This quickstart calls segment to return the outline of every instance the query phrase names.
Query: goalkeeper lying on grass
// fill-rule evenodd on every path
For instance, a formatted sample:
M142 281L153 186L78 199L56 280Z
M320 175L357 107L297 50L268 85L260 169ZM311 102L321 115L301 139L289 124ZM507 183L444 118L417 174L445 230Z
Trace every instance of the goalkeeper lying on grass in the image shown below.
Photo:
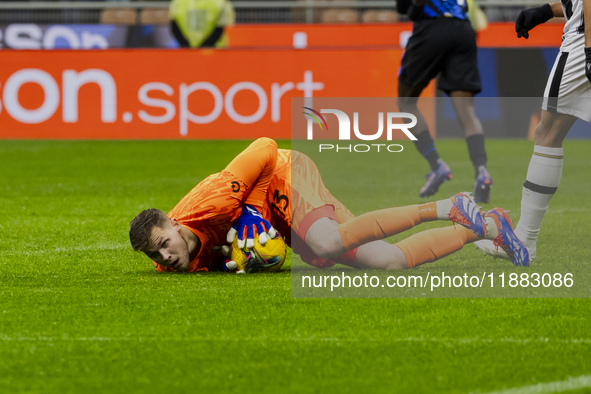
M529 260L528 251L513 233L510 220L504 209L496 208L484 215L468 195L460 193L448 199L423 204L392 208L369 212L356 217L326 189L316 166L309 157L296 151L278 149L275 141L261 137L241 153L223 170L206 178L188 193L167 215L157 209L144 210L130 223L130 240L134 250L143 252L152 260L158 271L214 271L225 270L221 247L238 237L239 246L251 248L257 235L261 244L277 231L284 236L287 245L307 263L318 268L329 268L337 263L356 268L403 269L434 261L459 250L466 244L483 238L491 239L509 255L514 264L528 266ZM432 229L413 235L394 245L381 240L411 228L421 223L435 220L449 220L462 225Z

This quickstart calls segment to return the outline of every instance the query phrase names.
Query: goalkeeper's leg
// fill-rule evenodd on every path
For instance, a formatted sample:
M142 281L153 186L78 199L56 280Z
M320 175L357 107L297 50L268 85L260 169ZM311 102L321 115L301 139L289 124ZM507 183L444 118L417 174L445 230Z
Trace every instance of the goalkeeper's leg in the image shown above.
M424 204L392 208L369 212L345 221L340 224L326 216L317 220L308 228L303 237L306 243L318 256L330 258L337 256L370 242L384 239L412 228L421 223L438 220L451 220L468 227L481 237L484 236L483 220L481 211L471 199L462 192L450 198Z
M380 240L412 228L421 223L438 219L436 203L423 204L373 211L353 218L341 224L335 220L327 217L320 218L313 223L306 232L304 238L306 244L319 256L327 258L333 258L369 242Z
M461 226L452 226L423 231L392 245L382 241L377 241L361 246L358 250L356 257L357 262L361 268L401 269L414 267L423 264L433 262L459 250L466 244L480 239L471 231ZM377 245L381 243L386 245Z
M428 240L433 242L434 256L444 256L460 248L467 242L473 241L483 237L485 232L483 219L480 210L468 196L460 193L452 198L430 203L370 212L350 219L340 225L336 220L326 217L319 218L308 228L304 236L305 242L318 256L329 258L341 256L348 251L356 251L354 255L349 254L347 259L342 263L347 265L380 268L405 268L407 259L400 253L405 251L402 247L398 248L384 242L374 242L409 229L421 223L436 220L453 220L467 227L475 234L475 238L464 236L464 232L449 232L452 241L459 234L460 243L448 242L444 236L439 236ZM436 249L441 237L442 250ZM450 252L446 252L448 246L452 248ZM429 256L428 261L434 261ZM411 266L418 265L413 262ZM426 247L431 247L431 242Z
M355 268L383 269L390 270L411 268L426 263L433 262L459 250L466 244L481 239L470 230L462 226L452 226L427 230L411 236L394 245L383 241L375 241L364 244L349 252L341 255L334 259L335 262ZM327 220L319 220L311 226L321 230L332 231L337 227L336 222Z

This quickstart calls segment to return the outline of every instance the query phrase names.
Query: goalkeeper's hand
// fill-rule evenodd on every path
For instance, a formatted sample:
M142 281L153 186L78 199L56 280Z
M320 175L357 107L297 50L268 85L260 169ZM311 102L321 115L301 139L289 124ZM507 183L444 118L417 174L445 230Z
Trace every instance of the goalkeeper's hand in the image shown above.
M584 49L585 55L585 73L587 78L591 83L591 47Z
M547 3L541 6L522 10L518 16L515 23L515 29L518 38L523 37L527 39L529 38L529 31L538 25L544 23L550 19L552 19L554 15L551 6Z
M269 266L264 264L260 259L258 259L254 253L249 253L244 260L239 262L232 260L229 257L225 259L224 263L222 265L222 269L224 272L240 274L255 272L260 272L265 270L269 268Z
M267 220L263 218L261 214L253 207L249 205L244 205L240 216L228 232L227 235L227 242L231 244L238 235L238 247L241 249L252 249L255 244L254 237L256 232L258 235L258 240L261 245L264 245L267 241L267 233L273 238L276 236L276 231Z
M240 274L245 273L245 266L237 263L229 258L226 258L223 263L222 266L222 271L224 272Z
M228 245L223 245L221 249L223 257L221 267L221 271L228 273L236 273L238 274L245 273L245 261L237 262L232 260L231 253L231 247Z

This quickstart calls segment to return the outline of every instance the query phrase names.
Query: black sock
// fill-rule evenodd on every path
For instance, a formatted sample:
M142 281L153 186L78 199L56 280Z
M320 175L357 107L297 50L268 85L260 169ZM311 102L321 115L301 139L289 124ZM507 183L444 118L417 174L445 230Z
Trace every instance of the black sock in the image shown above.
M469 155L475 169L475 176L479 175L478 174L478 170L480 166L486 166L487 162L487 157L485 149L485 140L483 134L476 134L466 138L466 142L468 147Z
M435 147L433 139L432 139L428 130L426 130L414 135L417 139L417 141L414 141L415 146L419 152L429 163L432 170L436 170L438 167L438 161L440 157Z

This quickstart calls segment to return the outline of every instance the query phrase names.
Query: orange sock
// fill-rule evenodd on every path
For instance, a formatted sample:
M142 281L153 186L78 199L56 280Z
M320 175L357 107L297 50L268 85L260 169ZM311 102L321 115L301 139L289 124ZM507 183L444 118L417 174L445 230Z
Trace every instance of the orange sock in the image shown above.
M347 250L351 250L365 243L386 238L407 230L423 222L433 220L437 220L436 207L429 205L434 203L415 205L403 207L390 208L366 213L352 219L338 226L344 244Z
M422 223L423 222L438 220L437 202L430 202L428 203L420 204L418 207L419 211L419 215Z
M466 228L459 225L447 227L427 230L414 235L396 244L403 252L406 258L408 269L422 264L435 261L461 249L466 243L470 243L479 239L476 235Z

